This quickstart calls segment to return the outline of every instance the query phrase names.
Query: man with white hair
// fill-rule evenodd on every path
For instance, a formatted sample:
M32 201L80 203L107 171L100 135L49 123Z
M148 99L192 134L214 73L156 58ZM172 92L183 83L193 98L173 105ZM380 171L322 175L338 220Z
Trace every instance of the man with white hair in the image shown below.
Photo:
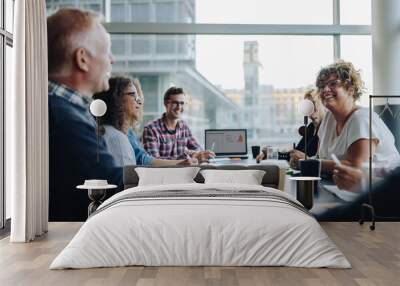
M49 220L54 221L82 221L86 219L89 200L86 192L76 190L76 186L81 184L87 179L106 179L111 184L122 185L122 169L117 167L107 150L104 140L100 138L98 145L99 163L96 158L97 154L96 123L89 111L89 104L94 93L104 91L109 88L108 82L114 60L110 48L110 36L102 25L101 20L97 14L76 9L61 9L47 18L48 42L48 60L49 82L48 86L49 114L50 176L50 189Z

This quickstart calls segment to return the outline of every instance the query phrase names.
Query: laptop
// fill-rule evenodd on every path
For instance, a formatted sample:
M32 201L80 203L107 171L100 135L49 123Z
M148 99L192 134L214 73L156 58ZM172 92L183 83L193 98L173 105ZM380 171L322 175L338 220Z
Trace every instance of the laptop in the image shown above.
M205 149L212 151L216 154L217 159L221 158L224 159L235 158L246 159L248 158L247 151L247 129L205 129Z

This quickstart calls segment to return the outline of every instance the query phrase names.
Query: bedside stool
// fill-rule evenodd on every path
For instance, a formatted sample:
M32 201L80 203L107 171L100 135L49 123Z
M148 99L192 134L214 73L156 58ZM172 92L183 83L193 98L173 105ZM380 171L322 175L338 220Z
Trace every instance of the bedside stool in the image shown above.
M80 185L75 188L80 189L86 189L88 192L88 197L93 201L89 204L88 209L88 217L97 210L97 209L102 203L106 195L106 190L111 189L117 188L117 186L115 185L96 186L94 186L96 185Z

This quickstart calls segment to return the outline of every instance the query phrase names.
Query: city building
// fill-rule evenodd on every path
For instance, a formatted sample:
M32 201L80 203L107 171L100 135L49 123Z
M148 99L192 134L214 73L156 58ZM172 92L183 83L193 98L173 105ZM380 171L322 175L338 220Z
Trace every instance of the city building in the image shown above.
M303 98L306 88L293 88L277 89L272 85L259 84L259 70L261 66L258 53L258 41L244 41L243 62L243 66L245 87L244 90L236 89L228 89L224 90L225 95L240 106L240 127L248 130L249 145L265 144L283 147L292 146L292 142L298 139L298 129L302 122L302 118L297 109L298 104Z
M112 51L116 61L113 67L113 74L127 74L138 78L141 82L145 100L143 124L158 118L164 113L163 94L172 85L182 87L188 96L188 103L183 114L183 118L189 125L195 137L203 146L204 140L204 129L209 129L225 126L238 125L238 118L239 106L227 97L196 69L196 40L194 35L112 35ZM102 13L105 5L110 5L111 9L110 15L104 15L114 22L145 23L161 22L166 23L190 23L195 22L195 0L179 0L165 1L143 0L121 0L115 1L91 0L80 1L74 0L50 0L46 2L48 14L62 7L75 7L91 10Z

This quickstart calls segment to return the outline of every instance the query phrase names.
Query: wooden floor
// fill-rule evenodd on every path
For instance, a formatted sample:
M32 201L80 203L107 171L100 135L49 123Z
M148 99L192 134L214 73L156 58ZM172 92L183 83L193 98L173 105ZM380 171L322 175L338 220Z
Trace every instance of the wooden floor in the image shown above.
M334 269L312 269L281 267L132 267L77 270L48 270L49 265L54 258L59 253L80 227L81 223L51 223L47 235L28 244L10 244L8 237L0 241L0 285L50 285L54 286L65 285L71 286L78 285L165 285L169 286L188 285L257 285L366 285L400 285L400 223L378 223L375 232L370 231L367 225L361 226L356 223L322 223L323 227L332 239L344 253L354 267L348 270Z

